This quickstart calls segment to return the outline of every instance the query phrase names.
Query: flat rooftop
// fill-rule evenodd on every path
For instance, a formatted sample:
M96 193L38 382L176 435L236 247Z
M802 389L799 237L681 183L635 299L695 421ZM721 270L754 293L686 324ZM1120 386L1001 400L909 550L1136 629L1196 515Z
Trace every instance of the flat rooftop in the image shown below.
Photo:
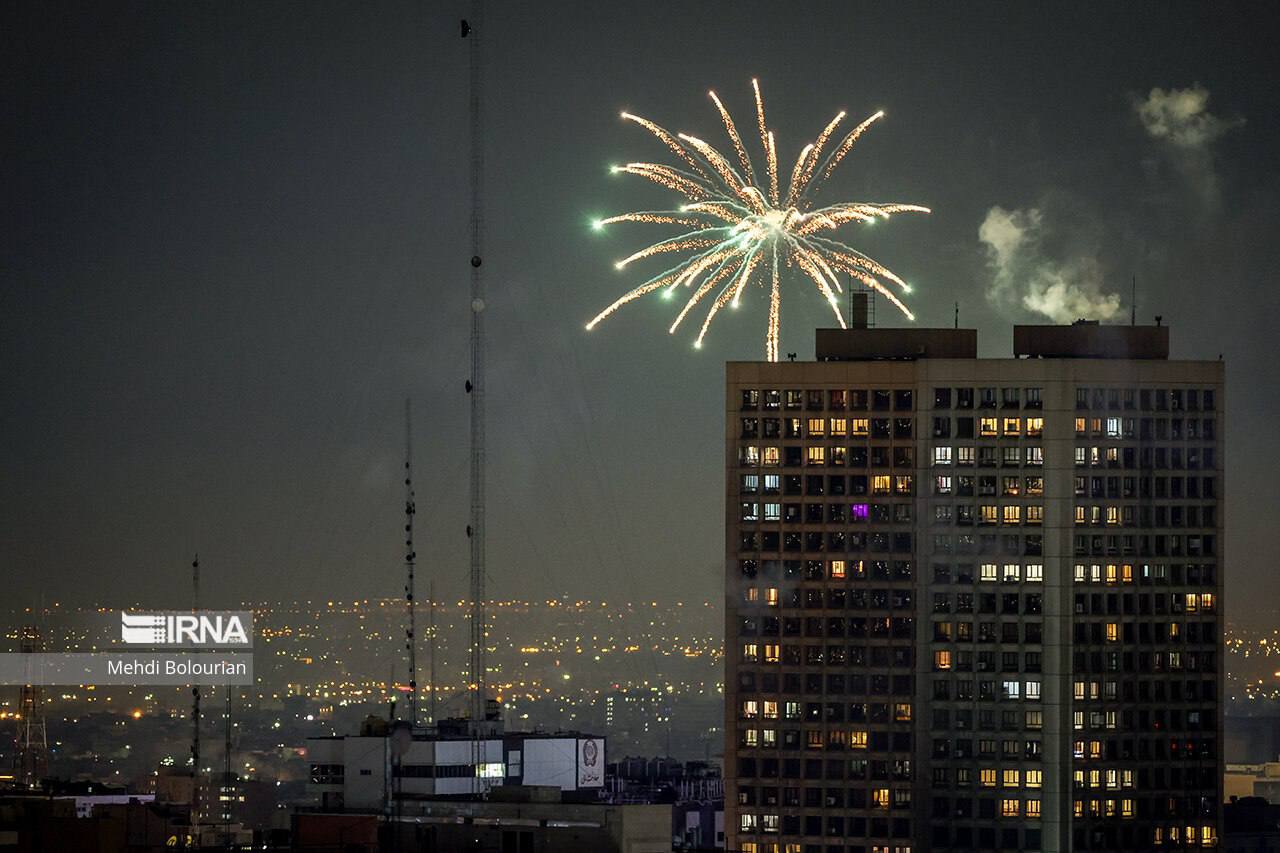
M1169 356L1169 330L1168 326L1102 325L1094 321L1078 321L1069 325L1014 325L1013 330L1013 357L1021 358L1067 359L1167 360ZM815 331L815 357L817 361L854 361L944 359L977 359L977 330L954 328L878 328L854 327L849 329L821 328Z

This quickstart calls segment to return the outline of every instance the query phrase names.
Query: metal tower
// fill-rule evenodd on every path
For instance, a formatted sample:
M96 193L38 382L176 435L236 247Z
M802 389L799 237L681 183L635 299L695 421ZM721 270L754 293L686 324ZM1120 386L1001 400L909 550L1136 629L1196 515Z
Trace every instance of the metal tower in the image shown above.
M231 830L234 805L238 787L233 781L232 740L232 687L229 682L225 685L224 734L224 764L222 776L223 780L219 793L221 804L221 815L224 849L229 850L233 849Z
M463 24L463 36L469 38L470 78L470 183L471 203L470 226L471 248L471 375L467 388L470 398L471 449L470 460L470 522L467 529L470 542L470 654L471 720L477 725L483 723L486 715L485 656L486 632L485 581L485 469L484 326L485 301L481 270L483 243L483 178L484 174L482 89L483 77L482 52L483 0L472 0L471 19Z
M199 685L193 685L192 690L193 701L191 714L192 728L192 739L190 751L192 768L191 773L192 783L190 823L193 829L193 835L198 839L198 828L201 815L200 785L199 772L200 753L201 693ZM192 608L194 614L199 608L200 576L198 554L192 560L192 587L193 591Z
M18 712L17 747L15 774L18 783L29 788L38 788L48 772L48 750L46 725L42 710L43 690L39 685L27 684L21 687ZM27 654L43 652L43 643L39 628L34 625L25 625L20 630L20 652ZM28 675L30 675L30 659L28 659Z
M418 697L416 651L415 553L413 532L416 509L413 481L413 472L411 402L406 398L405 405L406 454L404 481L405 489L405 551L406 580L405 589L407 617L406 644L408 659L409 689L409 723L415 727L418 723Z

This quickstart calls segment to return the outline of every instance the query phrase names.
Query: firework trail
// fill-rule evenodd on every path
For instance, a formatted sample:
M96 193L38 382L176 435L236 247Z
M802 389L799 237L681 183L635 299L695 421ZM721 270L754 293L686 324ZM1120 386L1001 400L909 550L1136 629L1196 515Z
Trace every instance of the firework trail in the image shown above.
M625 213L594 221L597 231L613 223L630 222L680 226L684 233L656 242L617 262L619 271L636 261L664 254L680 255L680 261L621 296L587 324L588 331L628 302L659 290L668 299L683 288L686 301L669 330L672 335L698 304L710 305L693 345L699 348L716 314L726 306L737 307L746 288L754 281L769 287L769 313L765 342L767 360L778 361L781 293L785 270L795 270L810 280L831 308L842 329L846 326L839 304L842 273L883 295L909 319L915 319L898 294L912 290L900 277L846 243L824 235L850 223L872 223L905 212L929 213L928 207L901 203L841 202L819 206L814 200L861 135L885 113L876 112L840 138L836 133L846 114L841 110L800 153L782 186L774 133L768 126L758 81L752 79L756 122L766 167L758 171L730 114L714 92L709 93L732 145L732 160L702 139L681 133L674 134L646 119L623 111L622 118L648 130L678 158L679 165L639 162L612 167L612 172L639 175L684 197L678 209Z

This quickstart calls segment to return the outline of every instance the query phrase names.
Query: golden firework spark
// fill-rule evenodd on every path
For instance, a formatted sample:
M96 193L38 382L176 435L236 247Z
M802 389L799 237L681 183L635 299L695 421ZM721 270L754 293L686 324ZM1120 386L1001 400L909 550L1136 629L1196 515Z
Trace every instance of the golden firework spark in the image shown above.
M758 81L752 80L760 145L764 153L766 169L757 173L732 117L714 92L709 93L733 148L732 160L701 139L684 133L672 133L648 120L624 111L620 116L648 130L681 160L680 166L640 161L612 167L612 172L639 175L685 198L678 209L625 213L594 221L595 230L623 221L680 226L690 230L638 250L615 265L620 271L635 261L667 253L681 253L684 259L623 295L587 324L588 331L626 303L661 289L666 299L683 287L690 293L669 330L672 335L695 306L709 298L710 306L693 345L700 347L715 315L726 306L736 307L754 275L769 288L769 315L766 336L766 359L778 361L782 266L806 275L826 301L843 329L846 325L839 304L842 273L883 295L909 319L915 318L894 289L906 294L912 288L882 265L847 244L822 234L851 223L870 224L903 212L929 213L928 207L898 203L845 202L816 206L814 198L862 134L885 113L874 113L829 147L846 112L838 112L814 141L803 148L790 172L788 186L781 188L774 132L768 127Z

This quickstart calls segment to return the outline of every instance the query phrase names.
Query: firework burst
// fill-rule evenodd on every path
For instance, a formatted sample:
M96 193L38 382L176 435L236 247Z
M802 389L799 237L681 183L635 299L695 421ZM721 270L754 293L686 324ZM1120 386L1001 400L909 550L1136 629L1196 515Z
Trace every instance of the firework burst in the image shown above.
M809 279L829 305L842 328L846 326L838 301L842 273L883 295L909 319L915 319L895 290L906 294L911 288L893 272L854 248L825 234L851 223L870 224L902 212L930 212L923 206L896 203L842 202L819 206L814 199L862 134L885 114L877 111L831 145L846 114L840 111L813 141L802 149L784 185L781 181L774 133L767 126L759 84L753 79L757 126L765 169L758 173L732 118L714 92L709 92L732 145L732 160L703 140L683 133L673 134L647 119L624 112L621 117L648 130L678 158L679 165L639 162L612 167L612 172L639 175L684 197L678 209L624 213L593 222L595 230L621 221L681 226L685 232L652 244L615 263L619 271L636 261L664 254L680 254L684 259L623 295L587 324L588 331L623 305L657 290L667 299L683 288L687 299L669 329L672 335L699 303L708 306L694 345L699 348L716 314L727 306L737 307L746 288L754 281L769 287L769 313L766 337L766 359L778 361L781 286L786 270L796 270Z

